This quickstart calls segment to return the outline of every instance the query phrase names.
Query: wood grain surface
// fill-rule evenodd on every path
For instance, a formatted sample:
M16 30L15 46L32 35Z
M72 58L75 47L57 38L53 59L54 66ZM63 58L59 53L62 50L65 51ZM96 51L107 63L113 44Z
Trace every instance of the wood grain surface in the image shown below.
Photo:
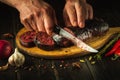
M91 53L86 51L79 48L75 46L73 46L65 48L61 48L56 50L50 51L46 51L41 49L37 47L28 48L21 45L19 39L21 34L22 34L27 31L25 28L23 28L17 33L16 38L16 44L18 48L20 51L32 56L37 57L51 59L53 59L66 58L71 57L82 56L88 54L93 54ZM114 33L120 32L120 27L113 27L115 28L110 28L108 32L104 35L99 37L95 37L90 40L86 41L87 44L96 49L98 49L102 47L109 39Z

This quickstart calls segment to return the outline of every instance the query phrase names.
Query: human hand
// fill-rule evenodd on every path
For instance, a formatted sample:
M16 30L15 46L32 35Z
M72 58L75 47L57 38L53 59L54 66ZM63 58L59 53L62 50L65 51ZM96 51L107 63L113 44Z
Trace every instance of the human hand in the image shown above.
M88 19L92 19L93 17L93 10L91 6L92 5L90 5L84 0L66 0L66 3L63 11L63 15L66 26L74 26L72 27L79 26L81 28L83 28L85 25L85 20Z
M24 2L18 6L17 7L17 8L20 13L20 19L22 24L29 30L41 31L46 32L50 35L52 32L53 27L56 23L57 25L57 22L55 12L51 6L45 2L41 0L23 0Z

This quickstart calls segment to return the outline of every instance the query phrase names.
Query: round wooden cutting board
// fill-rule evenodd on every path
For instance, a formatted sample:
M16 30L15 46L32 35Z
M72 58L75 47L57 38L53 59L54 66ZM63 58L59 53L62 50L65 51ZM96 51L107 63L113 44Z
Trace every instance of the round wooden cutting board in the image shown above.
M32 56L37 57L51 59L55 59L66 58L71 57L80 56L88 54L90 54L90 52L85 51L75 46L73 46L65 48L61 48L56 50L50 51L46 51L36 47L28 48L25 47L21 45L19 39L21 34L22 34L27 31L24 27L23 29L20 30L16 36L16 44L18 48L20 51ZM115 28L110 28L109 30L104 36L92 38L92 39L86 42L87 44L96 49L98 49L104 45L109 39L111 35L115 33L120 32L120 27L113 27Z

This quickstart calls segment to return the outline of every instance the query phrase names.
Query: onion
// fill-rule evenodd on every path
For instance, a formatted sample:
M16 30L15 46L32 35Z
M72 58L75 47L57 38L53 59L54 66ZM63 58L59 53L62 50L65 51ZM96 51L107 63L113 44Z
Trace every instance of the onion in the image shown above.
M5 40L0 40L0 59L4 59L9 57L12 53L12 46L9 41Z

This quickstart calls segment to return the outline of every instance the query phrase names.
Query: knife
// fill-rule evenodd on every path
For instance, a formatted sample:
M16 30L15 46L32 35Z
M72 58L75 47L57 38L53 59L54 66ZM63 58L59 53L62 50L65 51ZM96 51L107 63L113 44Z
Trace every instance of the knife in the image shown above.
M57 25L54 27L58 30L54 30L57 31L58 34L70 40L78 47L82 49L93 53L97 53L99 51L95 49L88 45L78 38L74 36L70 33L65 30L58 25Z

